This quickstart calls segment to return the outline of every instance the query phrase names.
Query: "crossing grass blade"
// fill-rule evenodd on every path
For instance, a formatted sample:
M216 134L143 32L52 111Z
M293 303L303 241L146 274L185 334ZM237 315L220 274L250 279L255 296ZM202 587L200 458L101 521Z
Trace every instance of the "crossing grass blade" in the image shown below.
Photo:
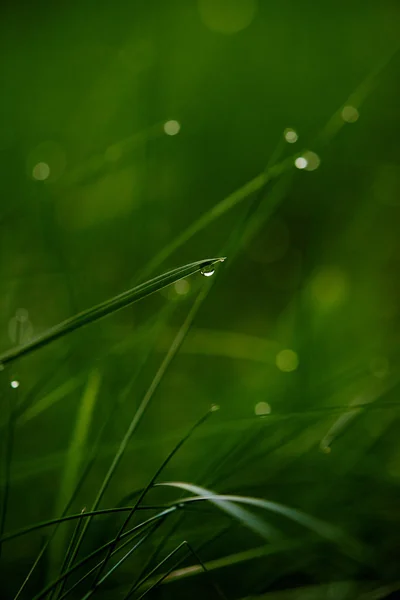
M368 561L366 549L360 543L346 535L339 528L301 511L276 502L248 496L217 494L206 488L184 482L162 482L154 485L172 487L184 490L196 495L194 498L180 499L180 504L199 501L209 501L241 522L249 528L265 538L270 538L269 526L263 520L238 505L248 505L281 515L305 527L325 539L338 545L344 552L357 560Z
M4 366L48 344L53 341L62 337L77 329L111 314L160 290L182 279L224 260L224 258L220 257L218 258L206 259L187 264L172 270L136 286L112 298L86 310L64 321L48 330L40 336L30 342L9 351L0 356L0 365Z

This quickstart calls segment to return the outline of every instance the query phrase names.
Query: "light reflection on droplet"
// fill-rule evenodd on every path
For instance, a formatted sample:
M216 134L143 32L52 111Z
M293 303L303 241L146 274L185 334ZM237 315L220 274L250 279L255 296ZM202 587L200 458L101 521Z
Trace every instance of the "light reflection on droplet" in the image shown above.
M296 131L290 128L286 128L288 129L285 129L284 134L285 140L289 143L293 144L294 143L298 140L298 135Z
M32 173L33 178L39 181L43 181L47 179L49 177L50 173L50 168L48 164L44 162L41 162L36 164L33 168Z
M294 163L297 169L304 169L307 167L308 163L305 157L301 156L296 158Z
M271 408L269 404L267 402L261 401L256 404L254 410L256 415L259 416L263 416L267 415L271 413Z
M170 136L173 136L178 134L181 128L181 126L179 122L175 120L170 120L166 122L165 122L163 127L166 134Z
M10 384L13 389L14 387L14 389L18 388L20 384L19 381L16 380L12 380Z
M296 370L298 366L299 361L297 353L290 349L284 349L279 352L276 357L276 365L281 371L286 372L290 372Z
M202 275L206 277L211 277L215 272L215 267L212 265L204 267L200 271Z
M349 105L344 107L341 114L344 121L348 123L353 123L357 121L359 117L359 113L357 109L354 107Z
M187 279L183 279L178 281L174 283L175 292L179 295L185 295L189 292L190 288L190 284L188 280Z

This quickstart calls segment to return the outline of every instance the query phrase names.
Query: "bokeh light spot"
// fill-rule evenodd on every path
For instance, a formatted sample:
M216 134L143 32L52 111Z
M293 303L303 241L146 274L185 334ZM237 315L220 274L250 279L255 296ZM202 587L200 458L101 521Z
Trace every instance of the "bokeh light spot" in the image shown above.
M315 153L311 151L306 151L308 152L304 153L303 158L306 160L307 164L304 168L308 171L312 171L316 170L319 166L321 161L320 160L319 156Z
M184 279L181 279L174 284L175 292L179 295L185 295L189 292L190 288L190 284L188 280Z
M347 294L348 287L346 274L339 267L333 266L328 266L326 267L322 267L314 276L311 282L311 294L316 303L325 308L329 308L341 304L344 300Z
M244 29L250 25L254 18L257 8L257 0L198 0L198 9L202 20L205 26L211 30L219 33L228 34L234 34Z
M33 168L32 173L33 178L39 181L43 181L47 179L49 177L50 173L50 168L48 164L44 162L41 162L36 164Z
M297 169L304 169L307 167L308 163L305 157L301 156L296 158L294 163Z
M19 385L19 381L15 380L12 380L10 384L12 388L16 389L17 388L18 388L20 384Z
M269 404L267 402L261 401L256 404L254 410L256 415L259 416L263 416L267 415L271 413L271 408Z
M290 372L296 370L298 366L299 362L297 353L290 349L284 349L277 354L276 359L276 365L281 371L286 372Z
M349 105L344 107L341 114L342 114L342 118L345 122L349 123L353 123L357 121L359 117L359 113L357 109L354 107Z
M298 135L296 131L290 128L286 128L288 129L285 129L284 134L285 140L289 143L293 144L294 143L298 140Z
M51 141L46 141L41 143L30 151L27 158L26 167L26 174L37 181L43 181L48 179L52 182L55 181L64 173L66 165L66 156L64 148L57 142Z
M170 120L164 123L164 131L167 135L172 136L176 135L180 132L181 127L179 122L175 120Z

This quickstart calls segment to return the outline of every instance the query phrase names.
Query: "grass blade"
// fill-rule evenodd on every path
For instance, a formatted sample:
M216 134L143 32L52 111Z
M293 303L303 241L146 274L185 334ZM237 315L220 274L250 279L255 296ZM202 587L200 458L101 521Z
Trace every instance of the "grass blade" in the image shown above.
M205 488L195 485L183 482L164 482L155 485L155 487L160 486L164 486L173 487L188 491L205 500L210 502L228 514L248 527L248 528L267 540L276 539L277 533L275 529L271 527L264 521L247 510L238 505L238 503L245 504L245 503L252 504L245 501L249 498L238 496L234 496L220 495ZM180 499L178 503L182 504L194 499Z
M40 592L36 595L33 600L41 600L47 597L49 593L74 572L110 546L114 540L111 541L104 544L76 563L69 569L55 580L48 585ZM164 519L169 514L175 511L177 507L172 506L142 522L123 534L123 538L128 537L138 531L152 523L160 519ZM86 513L80 516L86 516Z
M183 445L192 435L198 427L203 424L218 407L212 406L190 429L187 433L178 443L168 455L154 474L145 488L141 491L130 513L128 514L115 538L115 542L114 546L110 546L109 550L99 571L96 578L95 583L99 580L108 560L109 559L114 548L118 543L124 531L132 517L149 490L154 484L158 477L177 452L180 450Z
M57 339L58 339L90 323L94 322L150 295L179 280L182 279L224 260L224 258L212 258L190 263L167 272L120 294L111 299L84 311L64 321L48 330L40 336L28 343L18 347L0 355L0 365L5 365L42 347Z
M298 510L279 503L258 498L236 495L220 495L202 487L184 482L167 482L154 485L174 487L188 491L198 496L198 498L179 499L179 503L183 504L187 502L200 501L210 501L221 509L242 522L249 528L263 537L271 537L266 534L266 523L251 513L237 506L238 503L252 506L281 515L309 529L328 541L335 543L354 558L365 560L366 556L365 549L356 541L347 536L338 528Z

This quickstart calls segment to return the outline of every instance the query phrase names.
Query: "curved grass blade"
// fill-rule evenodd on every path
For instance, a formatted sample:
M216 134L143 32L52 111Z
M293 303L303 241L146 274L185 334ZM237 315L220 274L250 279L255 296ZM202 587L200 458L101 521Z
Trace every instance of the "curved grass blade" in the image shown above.
M95 516L106 515L123 512L130 512L134 506L125 506L123 507L116 507L91 511L87 511L70 515L67 515L33 524L33 525L8 533L4 534L0 539L1 542L9 541L16 538L33 532L38 530L65 522L85 519ZM166 509L165 505L148 505L137 507L137 510L157 510Z
M40 336L28 343L11 350L0 356L0 365L5 365L46 345L53 341L62 337L90 323L100 319L148 296L181 279L191 275L224 260L224 258L220 257L218 258L207 259L190 263L167 272L120 294L109 300L88 309L70 318L51 328Z
M95 585L99 581L106 564L110 557L115 546L116 547L124 531L128 525L130 520L149 490L154 484L158 477L167 465L184 444L192 435L210 416L214 412L220 407L212 406L190 429L186 434L171 451L151 478L148 484L143 489L136 500L131 512L127 515L116 536L114 546L111 545L104 560L103 564L99 570L94 583Z
M197 498L179 499L180 504L198 501L209 501L235 518L243 522L246 526L264 537L266 523L236 504L245 504L279 514L305 527L331 542L335 543L354 558L364 560L366 559L366 552L364 547L358 542L348 536L338 528L319 519L298 510L279 503L262 499L237 495L221 495L199 486L183 482L165 482L154 485L174 487L185 490L197 495ZM258 530L259 523L263 524L262 529Z
M220 495L203 487L183 482L164 482L153 485L155 487L162 486L173 487L188 491L205 501L210 502L234 518L241 522L253 531L265 539L269 540L277 538L277 531L261 519L252 513L237 504L252 503L247 501L248 497ZM183 504L194 500L190 498L188 499L180 499L178 504Z

